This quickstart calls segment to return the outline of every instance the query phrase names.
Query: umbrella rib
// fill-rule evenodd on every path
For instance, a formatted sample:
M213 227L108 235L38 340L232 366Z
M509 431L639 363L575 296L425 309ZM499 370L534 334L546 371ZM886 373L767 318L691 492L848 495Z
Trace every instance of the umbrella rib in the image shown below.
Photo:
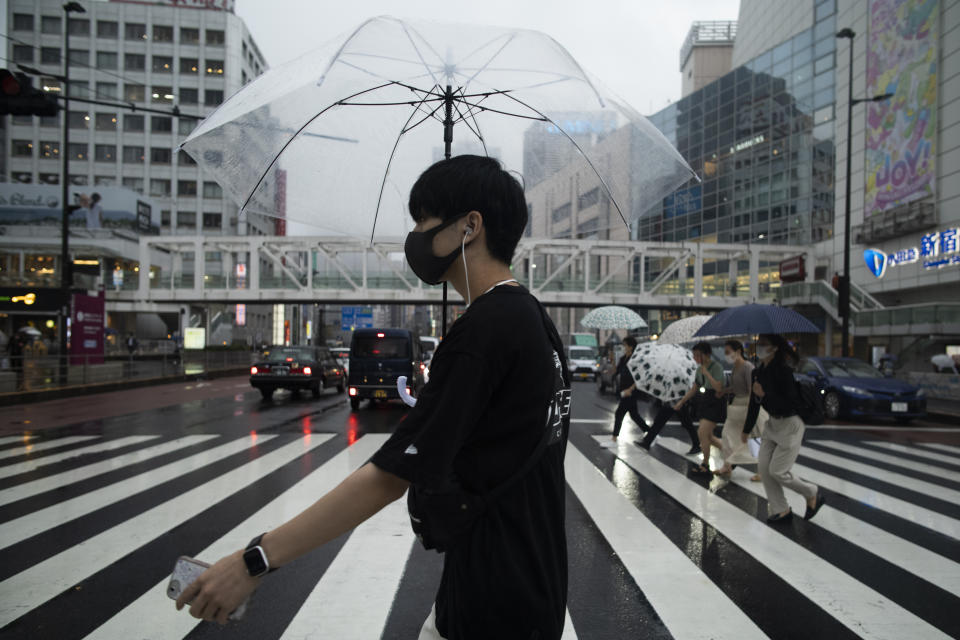
M431 52L441 63L442 67L447 67L443 62L443 58L430 44L421 34L404 22L401 22L402 28L421 63L430 75L437 87L441 85L433 71L424 58L411 33L412 30Z
M373 244L376 226L379 215L379 210L382 200L387 178L400 141L407 130L407 126L413 119L415 115L420 112L418 105L411 113L397 137L392 148L384 173L380 190L378 195L378 199L371 231L370 243Z
M455 122L461 122L477 137L484 149L484 154L488 155L484 139L480 133L478 123L476 129L472 126L467 117L472 115L472 109L465 115L460 109L460 102L454 102L454 107L456 110L459 117ZM474 116L474 122L476 125L476 120Z
M287 140L268 165L255 185L248 195L241 208L241 212L247 207L257 190L261 185L269 172L289 145L297 138L300 133L328 110L340 104L339 101L329 105L308 120ZM378 90L396 83L389 82L384 84L361 91L345 98L347 100L366 93Z
M491 56L487 61L487 62L477 69L475 73L467 79L463 86L466 87L481 73L485 70L516 37L516 33L511 33L509 37ZM493 42L497 39L495 38L489 42ZM484 44L481 49L487 46ZM472 53L468 55L474 55ZM475 50L479 51L480 49Z
M514 96L504 93L504 96L519 103L534 112L540 115L542 119L551 123L569 140L580 153L597 176L617 210L618 213L628 228L630 226L619 205L614 197L612 192L603 177L593 164L593 163L580 146L567 132L554 121L535 108Z

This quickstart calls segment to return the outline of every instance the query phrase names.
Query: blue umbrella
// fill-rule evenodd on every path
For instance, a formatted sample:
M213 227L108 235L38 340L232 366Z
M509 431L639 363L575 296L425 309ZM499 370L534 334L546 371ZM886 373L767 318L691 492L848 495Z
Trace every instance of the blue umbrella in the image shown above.
M749 304L727 309L717 314L704 324L694 335L699 336L717 336L796 333L819 333L820 329L799 313L783 307L766 304Z

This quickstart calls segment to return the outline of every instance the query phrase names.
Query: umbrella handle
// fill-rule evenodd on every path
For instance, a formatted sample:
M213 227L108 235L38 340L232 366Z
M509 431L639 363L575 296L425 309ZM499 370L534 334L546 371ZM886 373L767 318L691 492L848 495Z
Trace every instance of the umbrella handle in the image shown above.
M407 376L399 376L397 379L397 390L402 401L409 406L413 407L417 404L417 400L408 393L406 385L407 380Z

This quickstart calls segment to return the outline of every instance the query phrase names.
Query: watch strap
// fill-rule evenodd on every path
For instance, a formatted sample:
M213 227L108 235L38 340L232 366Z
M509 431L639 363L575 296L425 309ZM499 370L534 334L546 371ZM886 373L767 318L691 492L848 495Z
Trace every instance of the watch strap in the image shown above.
M261 554L268 567L267 571L263 574L258 575L264 575L276 571L275 567L270 566L267 556L260 543L265 533L263 533L253 538L246 548L245 552L255 548L260 547Z

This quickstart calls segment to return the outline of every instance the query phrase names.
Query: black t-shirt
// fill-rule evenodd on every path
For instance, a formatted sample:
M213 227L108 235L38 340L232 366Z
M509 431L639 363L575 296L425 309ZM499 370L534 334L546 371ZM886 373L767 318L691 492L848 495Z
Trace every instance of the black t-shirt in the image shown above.
M536 299L523 287L502 285L476 299L455 323L437 349L431 367L430 381L422 390L416 404L371 462L425 490L442 491L458 487L473 493L487 493L511 478L528 460L543 436L548 407L555 398L554 384L558 360ZM559 441L546 447L536 465L503 493L445 556L443 574L436 601L438 631L451 640L502 638L560 639L565 615L567 587L564 456L568 432L565 428ZM550 331L559 346L555 327L547 320ZM569 412L569 392L563 410Z
M630 387L635 383L627 365L630 356L625 355L620 358L617 365L618 383L618 391L623 391Z

